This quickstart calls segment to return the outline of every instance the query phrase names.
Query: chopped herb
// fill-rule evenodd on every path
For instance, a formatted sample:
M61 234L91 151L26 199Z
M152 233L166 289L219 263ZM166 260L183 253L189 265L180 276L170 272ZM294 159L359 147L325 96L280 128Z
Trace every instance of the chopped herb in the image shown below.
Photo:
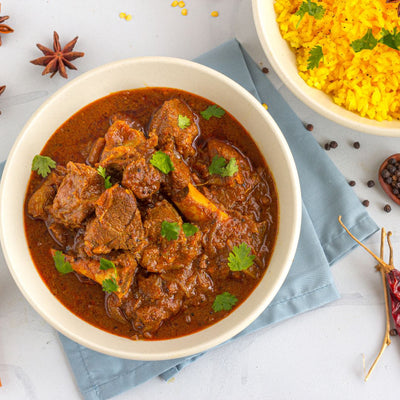
M190 223L183 223L182 228L184 233L186 237L189 237L193 235L199 230L198 227Z
M323 6L313 2L310 0L306 0L308 1L303 1L303 2L300 6L300 7L295 14L295 15L300 16L300 18L296 26L296 30L297 29L301 21L307 12L310 16L311 16L318 20L323 18L325 11L324 7Z
M37 171L38 175L45 177L51 172L51 168L55 168L56 166L56 162L49 157L47 156L35 155L32 162L32 171Z
M362 51L362 50L367 49L371 50L375 48L378 42L378 40L374 37L372 33L372 29L370 28L364 36L360 39L354 40L350 45L356 53Z
M101 258L100 261L100 270L107 270L113 268L115 272L117 272L115 264L110 260L103 258Z
M111 278L105 279L102 283L103 292L104 291L108 293L116 292L119 288L119 287L115 278L113 277Z
M251 248L244 242L238 246L234 246L228 257L228 265L231 271L240 271L245 270L251 266L255 257L251 252Z
M227 311L231 310L233 306L237 303L238 300L236 296L233 295L228 292L224 292L223 294L217 295L212 306L214 312L222 311L223 310Z
M112 187L112 183L110 181L111 176L107 175L105 167L99 166L97 170L97 172L102 178L103 176L104 181L104 185L106 189L108 189Z
M191 123L189 118L180 114L179 113L178 120L178 125L180 129L184 129L190 126Z
M67 261L65 261L65 257L63 253L62 252L57 250L53 256L53 261L54 259L56 269L60 272L60 273L65 274L69 273L74 271L73 270L71 264Z
M151 164L162 172L166 174L167 174L175 169L173 164L169 156L163 152L161 151L156 151L158 152L154 153L150 161Z
M201 112L202 117L207 120L208 120L212 117L221 118L225 113L225 111L221 108L216 105L211 105L213 106L209 106L208 108Z
M209 167L209 172L212 176L212 174L217 174L222 176L223 177L233 176L237 171L238 173L238 166L235 158L231 158L227 164L227 162L224 158L217 155L215 155L212 160L211 164Z
M167 239L168 240L175 240L179 237L180 228L179 223L175 222L170 223L170 222L164 220L162 223L161 230L161 236Z
M395 27L393 33L392 33L384 28L382 28L382 35L383 35L379 41L379 43L381 43L387 46L396 50L400 50L400 32L397 32L397 27Z
M323 54L322 47L319 45L316 46L310 50L309 57L307 60L308 64L307 65L307 69L311 69L316 68L318 67L320 62L323 58Z

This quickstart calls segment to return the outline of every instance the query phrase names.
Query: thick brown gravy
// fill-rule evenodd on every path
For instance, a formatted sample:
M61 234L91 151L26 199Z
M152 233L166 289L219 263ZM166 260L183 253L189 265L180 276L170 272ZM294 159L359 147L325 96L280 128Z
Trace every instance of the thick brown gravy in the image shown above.
M118 335L130 338L167 339L189 334L202 329L218 321L236 309L250 294L259 282L266 270L274 247L278 225L278 205L276 189L270 172L259 150L246 131L234 117L227 113L221 118L203 119L200 113L213 103L201 97L179 90L167 88L145 88L114 93L88 105L76 113L60 126L47 142L41 153L51 158L64 167L70 160L77 163L86 163L92 144L96 139L105 135L110 125L110 118L117 113L121 113L135 120L137 125L147 132L152 117L165 101L174 98L182 99L194 113L200 134L193 143L197 153L186 162L195 173L194 164L197 156L201 153L210 138L216 138L231 144L251 163L254 173L258 175L261 183L252 189L245 201L233 205L232 210L251 217L257 222L266 221L267 229L258 256L256 276L243 273L221 273L219 267L210 268L208 272L214 283L213 290L206 293L201 304L189 303L176 314L164 321L157 331L148 336L139 334L132 324L119 322L109 316L105 307L105 294L100 285L83 283L75 273L61 275L56 269L50 252L52 248L63 250L52 238L42 220L31 218L28 214L27 207L30 197L41 184L44 179L33 172L27 187L24 216L27 240L34 263L43 280L56 298L73 313L94 326ZM216 294L227 292L235 295L238 301L231 311L213 312L212 305ZM210 262L218 265L218 257L214 257ZM199 191L204 189L199 184Z

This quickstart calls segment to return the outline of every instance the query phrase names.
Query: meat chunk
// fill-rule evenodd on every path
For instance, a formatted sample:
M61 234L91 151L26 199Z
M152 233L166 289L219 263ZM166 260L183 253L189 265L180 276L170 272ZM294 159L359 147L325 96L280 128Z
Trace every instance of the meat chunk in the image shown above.
M123 174L122 185L131 190L137 198L142 199L150 197L159 190L160 186L161 176L160 172L142 157L141 157L136 160L132 161L125 169Z
M101 155L105 146L105 140L103 137L99 137L99 138L95 140L91 147L89 154L87 158L87 163L92 166L95 166L100 160Z
M51 211L52 216L59 222L70 228L79 228L81 224L94 210L95 203L104 190L104 180L99 175L95 169L84 164L69 162L67 165L67 173L60 186L54 199Z
M182 220L172 205L168 201L164 200L156 204L153 209L149 209L144 224L145 231L149 241L149 245L144 250L139 264L151 272L161 272L173 269L181 268L189 265L200 254L200 245L201 233L199 232L190 237L186 237L182 229ZM177 240L169 240L161 235L161 229L163 221L179 223L180 231Z
M137 263L133 254L127 253L123 253L118 256L111 258L116 267L116 271L112 268L105 270L100 270L100 260L83 258L76 258L70 255L65 255L65 260L70 263L74 271L102 285L104 280L109 279L115 279L118 285L118 289L114 293L120 298L124 297L131 287L137 268ZM52 250L53 257L56 250Z
M57 166L47 177L41 185L33 194L29 200L28 205L28 213L34 218L45 220L48 218L48 212L53 202L54 198L61 183L64 178L66 173L66 169L61 166Z
M211 175L207 174L206 178L208 182L207 188L210 199L215 200L228 209L231 209L235 203L240 203L245 201L249 194L260 180L258 176L247 159L237 150L231 145L220 140L214 139L209 139L207 147L210 163L214 156L222 157L228 162L234 157L238 166L238 171L233 176L223 177L217 174Z
M131 322L134 329L148 337L157 330L165 320L178 313L182 306L182 291L173 292L169 290L170 283L164 282L158 274L150 274L148 277L138 276L137 291L130 300L129 298L123 306L124 313Z
M84 238L85 246L85 250L88 255L99 254L106 254L114 250L120 249L125 250L138 251L143 244L144 234L140 213L137 208L136 199L130 190L123 188L117 184L104 192L100 197L96 203L95 208L96 217L89 222L87 226Z
M151 122L149 132L155 132L158 136L160 149L173 151L174 147L185 159L195 154L193 143L199 132L196 122L196 118L189 106L179 99L173 99L163 103L160 109L155 114ZM188 118L190 124L186 127L182 129L178 124L179 116Z
M124 121L116 120L108 130L105 136L105 146L100 161L100 165L105 168L121 173L130 162L140 156L147 158L153 151L158 142L158 137L154 134L147 139L142 132L132 128Z

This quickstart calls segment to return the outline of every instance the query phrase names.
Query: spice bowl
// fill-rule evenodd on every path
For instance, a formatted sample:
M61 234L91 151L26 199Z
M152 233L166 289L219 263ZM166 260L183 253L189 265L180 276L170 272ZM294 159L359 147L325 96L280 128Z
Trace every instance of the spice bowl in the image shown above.
M295 96L312 109L327 118L341 125L361 132L384 136L400 137L400 121L394 119L391 121L379 121L363 117L338 105L333 102L332 97L321 91L308 85L301 77L298 72L296 58L295 54L281 34L279 26L276 19L276 13L274 7L275 0L252 0L253 14L258 36L263 49L274 70L282 81Z
M400 153L398 153L390 156L382 163L379 169L379 182L384 191L396 204L400 205Z
M86 73L68 83L47 100L33 115L22 130L11 151L4 170L0 188L0 238L7 265L18 287L29 303L50 325L75 342L102 353L126 359L147 360L173 359L199 353L224 342L240 332L256 319L271 302L286 278L294 257L300 232L301 218L301 196L296 167L292 155L281 131L264 107L245 89L221 73L193 62L167 57L145 57L123 60L102 66ZM114 92L151 86L180 89L208 99L226 110L247 130L264 157L274 178L278 195L279 220L277 237L269 265L259 284L242 304L224 319L204 329L188 335L166 340L131 340L102 330L82 320L61 304L52 294L41 278L31 258L25 235L23 215L24 199L34 156L39 153L55 130L77 111L96 100Z

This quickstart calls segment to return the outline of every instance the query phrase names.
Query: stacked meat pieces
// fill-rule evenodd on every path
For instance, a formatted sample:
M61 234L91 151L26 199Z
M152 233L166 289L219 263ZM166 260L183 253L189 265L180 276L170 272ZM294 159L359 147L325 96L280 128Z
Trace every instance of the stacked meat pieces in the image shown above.
M218 279L231 273L227 265L228 252L234 246L246 241L256 255L262 246L268 221L259 221L260 217L244 216L235 209L235 204L243 204L251 193L261 182L248 160L235 147L221 140L209 139L203 149L195 149L194 142L200 134L196 116L186 103L176 98L165 102L152 118L147 135L138 124L122 114L115 117L105 136L96 140L93 144L86 164L69 162L64 166L57 165L28 201L28 212L32 217L43 220L56 243L55 247L61 250L76 273L100 284L115 273L112 269L100 270L100 259L105 258L116 265L118 290L106 296L106 307L110 316L122 323L130 322L140 337L151 337L163 322L189 306L196 306L214 297ZM235 158L240 170L232 178L209 174L208 167L215 154L228 159ZM175 168L166 175L149 162L156 151L161 151L170 157ZM161 234L162 222L177 223L180 229L177 239L169 240ZM182 228L184 221L198 226L198 232L187 237ZM104 168L110 177L112 186L106 189L104 178L98 174L98 167ZM190 119L190 125L183 129L177 123L180 114ZM260 272L255 265L248 270L255 275Z

